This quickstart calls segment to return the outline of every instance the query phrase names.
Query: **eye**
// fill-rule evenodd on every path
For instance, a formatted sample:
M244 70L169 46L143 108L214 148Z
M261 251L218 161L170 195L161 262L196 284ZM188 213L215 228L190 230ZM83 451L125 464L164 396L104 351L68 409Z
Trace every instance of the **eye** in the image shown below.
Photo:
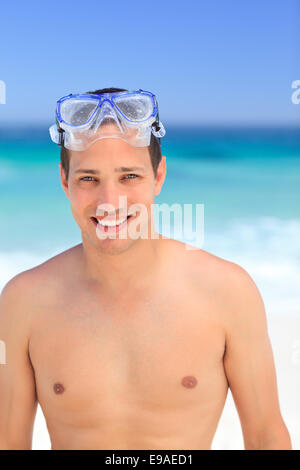
M95 181L95 178L90 176L88 176L80 178L80 181Z
M128 174L123 178L128 179L134 179L139 177L139 175L133 174Z

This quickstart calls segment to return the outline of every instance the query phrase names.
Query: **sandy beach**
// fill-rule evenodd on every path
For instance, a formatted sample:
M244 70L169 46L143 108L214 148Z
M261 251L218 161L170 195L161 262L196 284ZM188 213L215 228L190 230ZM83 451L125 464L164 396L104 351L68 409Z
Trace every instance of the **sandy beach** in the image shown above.
M293 449L300 450L300 317L293 315L274 315L268 316L269 334L271 341L275 360L280 404L282 415L287 426L291 436ZM238 450L244 448L241 428L238 416L230 391L212 444L212 450ZM44 418L40 409L38 409L34 430L33 443L33 449L50 449L51 447L49 438Z

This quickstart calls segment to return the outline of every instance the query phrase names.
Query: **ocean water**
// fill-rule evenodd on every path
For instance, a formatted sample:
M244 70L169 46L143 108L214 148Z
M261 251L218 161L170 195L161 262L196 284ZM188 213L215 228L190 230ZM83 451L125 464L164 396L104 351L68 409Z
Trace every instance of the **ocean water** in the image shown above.
M156 204L192 204L192 212L186 219L191 229L184 234L168 233L158 217L157 228L160 233L188 242L220 257L238 263L247 270L258 286L264 299L268 315L290 313L300 315L300 129L266 128L169 128L162 144L162 150L167 159L167 176L161 193L156 200ZM59 150L49 139L47 127L0 128L0 290L11 277L80 242L80 232L72 217L68 200L60 187L58 170ZM197 204L202 204L204 217L203 240L193 239L197 222L195 208ZM171 228L177 228L174 220Z

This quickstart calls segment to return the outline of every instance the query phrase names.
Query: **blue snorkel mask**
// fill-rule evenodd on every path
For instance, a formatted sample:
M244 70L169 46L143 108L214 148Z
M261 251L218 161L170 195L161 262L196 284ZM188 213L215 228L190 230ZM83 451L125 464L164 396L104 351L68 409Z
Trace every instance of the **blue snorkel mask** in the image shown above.
M160 144L160 140L165 134L165 130L159 119L158 104L154 94L140 89L136 91L127 91L98 94L89 93L83 94L70 94L57 101L56 114L56 123L49 128L50 135L53 142L68 149L78 151L85 150L91 146L94 142L103 138L116 138L124 140L134 147L145 147L150 145L151 133L155 136Z

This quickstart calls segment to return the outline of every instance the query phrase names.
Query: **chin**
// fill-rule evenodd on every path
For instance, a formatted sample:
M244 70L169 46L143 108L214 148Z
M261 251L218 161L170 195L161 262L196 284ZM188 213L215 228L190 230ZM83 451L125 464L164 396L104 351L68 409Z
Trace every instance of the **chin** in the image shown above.
M123 253L129 250L134 243L138 241L136 240L111 240L107 239L109 240L98 240L97 247L98 251L104 254L111 255L118 255Z
M133 244L137 242L139 239L136 240L128 238L126 239L117 239L119 238L113 239L108 238L100 240L95 234L91 234L87 232L82 232L82 239L85 239L88 243L93 245L99 253L110 255L117 255L125 252L131 248Z

